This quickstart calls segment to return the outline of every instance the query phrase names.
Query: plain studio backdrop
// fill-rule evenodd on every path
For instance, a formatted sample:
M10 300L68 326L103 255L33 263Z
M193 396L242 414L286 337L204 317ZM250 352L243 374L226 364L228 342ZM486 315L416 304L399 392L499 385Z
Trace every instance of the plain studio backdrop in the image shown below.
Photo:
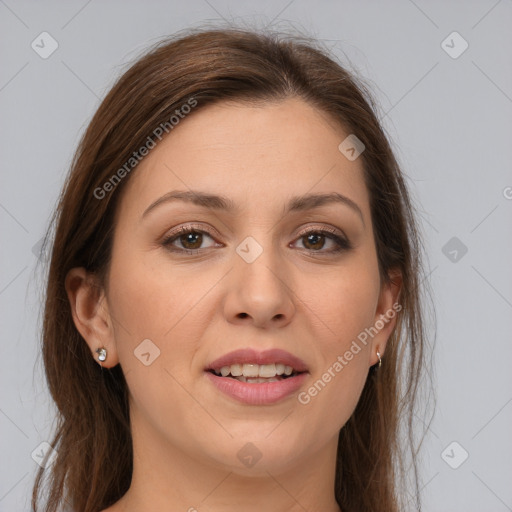
M382 2L363 1L247 0L133 1L86 0L61 2L0 0L0 79L1 143L0 220L1 230L0 303L1 312L0 511L23 512L30 510L30 496L38 458L50 438L53 410L44 381L39 351L41 283L36 268L41 240L80 136L105 94L126 64L162 37L191 26L225 20L241 21L254 27L297 28L323 40L343 64L369 82L380 105L380 114L405 174L418 210L427 252L427 273L437 311L437 335L434 365L438 405L420 456L422 494L425 512L498 512L512 510L512 370L512 171L512 4L510 0L453 1L397 0Z

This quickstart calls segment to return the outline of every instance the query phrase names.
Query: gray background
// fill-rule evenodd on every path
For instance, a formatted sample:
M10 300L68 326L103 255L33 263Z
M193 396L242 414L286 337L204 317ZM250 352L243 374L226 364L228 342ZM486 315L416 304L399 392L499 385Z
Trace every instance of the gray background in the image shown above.
M435 354L437 412L429 429L421 456L424 511L512 511L512 385L512 274L510 264L512 260L512 174L510 169L512 148L512 0L450 1L401 0L382 2L280 0L266 1L191 0L186 2L85 1L37 2L0 0L1 65L0 70L1 151L0 220L2 243L0 274L1 342L0 473L0 511L27 511L36 464L31 455L49 436L53 419L52 404L47 393L38 354L39 310L42 284L36 273L38 246L82 131L123 66L160 37L190 26L224 19L247 22L252 26L297 27L324 40L348 67L362 74L371 84L381 106L384 121L418 207L428 256L427 278L432 286L437 313L437 340ZM45 60L30 45L45 30L58 42L58 49ZM463 48L461 39L446 37L456 30L469 45L465 53L453 58Z

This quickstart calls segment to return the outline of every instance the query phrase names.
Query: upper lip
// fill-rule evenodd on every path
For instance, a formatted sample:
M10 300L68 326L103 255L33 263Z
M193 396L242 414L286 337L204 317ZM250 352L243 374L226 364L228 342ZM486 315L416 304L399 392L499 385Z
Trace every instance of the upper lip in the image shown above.
M296 356L282 349L273 349L262 351L250 348L246 348L233 351L224 355L208 364L205 371L219 369L225 366L230 366L234 364L249 364L251 363L260 365L276 363L280 363L291 367L297 372L305 372L309 370L306 363Z

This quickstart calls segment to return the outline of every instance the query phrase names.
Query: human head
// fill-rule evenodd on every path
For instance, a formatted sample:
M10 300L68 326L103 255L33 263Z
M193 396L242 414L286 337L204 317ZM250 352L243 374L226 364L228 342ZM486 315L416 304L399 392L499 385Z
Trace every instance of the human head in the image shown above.
M43 353L50 389L64 421L57 435L61 468L55 470L56 480L67 476L77 504L85 503L87 493L81 494L80 489L96 489L88 504L101 508L114 501L119 491L127 488L131 469L130 434L127 381L120 365L103 371L91 357L91 348L74 324L71 308L61 306L68 301L65 279L73 268L84 268L94 279L94 288L108 295L114 242L123 199L137 180L136 172L149 174L145 164L189 126L223 109L244 108L279 108L299 100L333 126L332 133L354 134L365 149L351 165L359 166L368 198L368 211L373 233L378 287L399 287L401 311L393 320L393 330L385 340L385 371L369 371L356 407L339 434L336 497L341 506L352 507L364 500L368 511L379 505L382 510L392 510L396 500L392 467L398 448L399 396L399 375L406 373L406 402L414 398L423 351L419 299L419 249L413 213L404 179L377 118L369 93L349 73L308 42L236 30L212 30L195 33L160 44L125 73L103 101L83 137L59 205L48 284L43 339ZM106 473L87 465L85 457L79 464L69 447L78 439L85 439L84 453L114 459L120 471ZM145 160L124 166L140 149L155 145ZM403 356L404 349L410 353L405 367ZM164 126L170 131L163 136Z

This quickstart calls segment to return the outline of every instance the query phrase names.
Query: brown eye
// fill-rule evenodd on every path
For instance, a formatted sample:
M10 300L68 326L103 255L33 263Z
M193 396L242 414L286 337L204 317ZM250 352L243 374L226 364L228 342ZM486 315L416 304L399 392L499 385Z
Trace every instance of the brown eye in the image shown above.
M190 233L179 236L178 239L182 245L186 249L199 249L202 243L203 238L202 233L190 232Z
M317 233L313 233L311 234L305 235L302 237L304 245L308 249L317 250L322 249L325 244L325 235Z
M184 226L175 232L168 235L161 243L167 249L173 252L185 252L191 254L198 253L203 249L207 249L214 246L215 242L210 234L203 230L195 229L189 226ZM206 247L202 247L208 238L214 242Z
M352 248L352 246L348 240L332 231L323 229L319 230L318 229L302 233L298 240L302 241L303 248L308 251L313 253L317 252L320 254L330 254L348 250ZM326 250L322 250L327 246L328 246Z

